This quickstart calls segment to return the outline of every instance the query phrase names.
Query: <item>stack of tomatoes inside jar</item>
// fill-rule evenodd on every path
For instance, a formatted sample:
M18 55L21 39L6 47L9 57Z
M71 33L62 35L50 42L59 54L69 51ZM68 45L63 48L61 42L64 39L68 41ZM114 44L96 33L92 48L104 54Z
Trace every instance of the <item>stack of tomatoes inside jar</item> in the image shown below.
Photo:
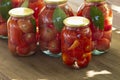
M56 57L61 56L61 31L64 26L63 21L64 19L68 17L73 16L73 13L71 8L69 8L71 7L67 5L67 0L44 0L45 4L45 6L41 12L40 12L39 16L38 23L40 34L39 41L40 45L40 49L41 49L43 53L47 54L47 55Z
M61 56L64 64L65 64L70 67L77 68L81 68L86 67L89 63L91 59L91 52L95 55L99 55L106 52L110 47L112 28L112 11L110 7L108 5L105 0L85 0L83 5L79 9L77 13L77 16L74 16L73 12L70 6L68 6L67 1L69 0L0 0L0 34L2 37L8 35L8 46L11 52L16 55L21 56L27 56L31 55L36 52L36 50L37 46L40 52L41 49L41 52L53 57L57 57ZM9 11L9 16L8 14Z
M113 15L112 10L110 6L106 1L107 0L85 0L83 5L81 5L83 6L79 8L77 15L79 16L83 16L87 18L91 21L90 26L91 32L92 30L92 34L93 50L93 55L99 55L104 53L107 52L110 47L112 34L112 21Z

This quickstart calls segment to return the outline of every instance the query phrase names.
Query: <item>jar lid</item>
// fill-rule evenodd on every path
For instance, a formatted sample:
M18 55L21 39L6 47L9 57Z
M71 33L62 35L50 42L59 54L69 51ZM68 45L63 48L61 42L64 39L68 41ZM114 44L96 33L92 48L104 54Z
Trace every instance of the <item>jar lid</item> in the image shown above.
M68 1L66 0L44 0L45 3L50 4L59 4L66 3Z
M104 1L106 0L85 0L88 2L99 2Z
M32 9L23 7L18 7L20 8L14 8L9 11L9 15L15 17L25 17L33 14L34 12Z
M64 20L63 22L66 26L71 27L80 27L87 26L90 22L87 18L83 17L73 16L74 17L69 17Z

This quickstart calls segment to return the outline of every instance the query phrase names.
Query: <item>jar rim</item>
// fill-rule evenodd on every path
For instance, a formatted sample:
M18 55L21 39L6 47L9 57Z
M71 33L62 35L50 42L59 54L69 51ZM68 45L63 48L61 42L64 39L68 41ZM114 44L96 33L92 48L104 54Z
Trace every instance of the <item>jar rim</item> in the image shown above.
M89 19L88 19L84 17L76 16L72 16L74 17L69 17L65 19L64 20L63 22L66 26L71 27L83 27L89 25L90 22Z
M45 3L50 4L56 4L57 5L62 4L67 2L67 0L44 0Z
M15 17L24 17L32 15L34 12L32 9L23 7L18 7L20 8L14 8L9 11L9 15Z

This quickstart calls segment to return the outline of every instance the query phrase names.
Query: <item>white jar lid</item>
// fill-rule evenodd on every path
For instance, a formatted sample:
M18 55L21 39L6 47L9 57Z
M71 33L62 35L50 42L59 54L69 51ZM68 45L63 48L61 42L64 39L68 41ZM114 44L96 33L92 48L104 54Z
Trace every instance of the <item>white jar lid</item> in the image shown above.
M9 11L9 15L15 17L24 17L32 15L34 12L32 9L23 7L18 7L20 8L14 8Z
M66 26L71 27L80 27L87 26L90 22L87 18L83 17L73 16L74 17L69 17L64 20L63 22Z

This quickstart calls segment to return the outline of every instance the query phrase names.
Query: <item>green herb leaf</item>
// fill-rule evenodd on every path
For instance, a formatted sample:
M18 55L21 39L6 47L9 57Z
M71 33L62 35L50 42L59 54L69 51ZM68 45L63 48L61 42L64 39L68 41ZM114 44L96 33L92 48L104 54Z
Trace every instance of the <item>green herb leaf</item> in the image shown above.
M21 6L22 7L28 7L29 5L29 0L25 0Z
M98 8L94 6L95 7L91 7L90 12L90 16L95 26L99 28L101 30L105 29L104 28L104 17L102 11L98 9Z
M64 26L63 21L67 16L63 10L61 8L57 7L54 12L53 15L53 23L57 30L60 31L62 30L63 26Z
M12 9L12 5L11 0L2 0L2 2L0 4L0 14L6 21L9 17L8 11L11 9Z
M32 24L33 28L34 26L34 30L36 33L36 23L35 19L31 18L30 20Z

